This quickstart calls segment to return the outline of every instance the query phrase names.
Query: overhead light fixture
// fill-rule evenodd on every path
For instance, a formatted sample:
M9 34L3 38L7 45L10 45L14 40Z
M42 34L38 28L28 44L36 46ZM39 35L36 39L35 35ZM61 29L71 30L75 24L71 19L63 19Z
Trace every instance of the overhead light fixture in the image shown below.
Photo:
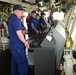
M40 6L43 6L44 4L43 0L42 2L41 0L39 3Z

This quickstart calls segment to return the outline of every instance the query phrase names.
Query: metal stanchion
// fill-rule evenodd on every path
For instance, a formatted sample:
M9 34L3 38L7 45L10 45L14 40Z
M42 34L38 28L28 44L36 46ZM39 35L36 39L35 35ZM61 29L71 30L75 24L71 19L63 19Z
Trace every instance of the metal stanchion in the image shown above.
M4 34L4 29L2 29L2 38L3 46L3 50L5 50L5 45Z
M0 29L0 48L1 50L5 50L6 48L6 46L8 46L9 41L7 37L5 37L5 29Z

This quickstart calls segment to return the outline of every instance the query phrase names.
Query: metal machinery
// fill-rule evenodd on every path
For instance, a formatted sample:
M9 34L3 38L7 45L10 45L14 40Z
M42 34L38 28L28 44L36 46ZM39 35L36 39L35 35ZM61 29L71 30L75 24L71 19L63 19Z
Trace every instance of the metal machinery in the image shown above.
M33 65L34 67L34 75L46 75L46 72L49 75L54 75L56 74L52 72L55 72L55 69L60 69L61 58L63 58L64 59L63 64L64 62L62 69L63 67L62 75L75 75L76 71L76 57L74 57L76 49L76 7L74 4L67 12L63 21L58 20L57 22L59 23L51 30L50 28L48 32L47 31L48 29L44 32L39 35L34 36L28 39L28 41L31 47L28 51L28 55L29 65ZM67 49L68 48L65 48L66 41L68 38L69 37L72 41L72 43L71 47ZM68 36L67 38L66 35L66 29L68 32ZM72 54L73 52L74 54L74 55ZM53 67L52 69L50 68L52 67ZM51 67L49 67L50 65ZM49 70L50 69L50 72Z
M29 43L30 41L31 48L28 50L31 52L28 52L28 56L29 64L34 65L35 65L35 75L42 75L42 74L46 75L46 73L49 75L55 75L56 71L57 68L59 71L60 67L60 64L63 52L64 52L64 48L66 40L65 29L62 24L64 23L59 22L58 23L55 27L55 28L52 29L48 28L49 29L48 33L46 29L45 33L40 35L36 37L37 36L32 36L34 37L30 38ZM44 61L43 63L44 59L49 59L46 61L51 63L46 63L46 65L43 64L45 64ZM47 56L47 53L44 58L43 55L46 51L47 51L47 52L49 56ZM54 52L54 54L53 55L48 53L50 52L48 51L50 51L51 54L52 52L53 50ZM44 52L42 54L37 51L43 52L42 51ZM49 66L48 65L50 66L46 69L45 66ZM38 52L38 53L35 54L34 52ZM42 37L40 36L44 36L45 37ZM51 72L49 70L50 68ZM29 53L32 52L31 54ZM40 68L39 66L40 64ZM52 70L51 68L52 66ZM40 54L42 55L39 55Z
M67 47L69 47L69 48L64 49L64 55L63 55L63 58L64 58L63 71L62 71L62 75L76 75L76 6L75 5L70 8L69 11L71 10L71 13L69 12L67 14L71 15L69 17L67 15L65 16L67 19L68 22L66 22L66 20L64 22L66 25L65 26L68 33L68 35L67 35L67 39L69 39L70 40L70 43L69 42L67 43L68 46ZM67 17L66 16L67 16ZM67 17L68 17L68 18ZM64 19L65 19L65 18Z
M0 13L0 50L6 50L4 49L8 48L9 39L7 38L8 36L8 29L7 25L5 21L5 13Z
M50 31L48 30L51 28L48 28L44 31L46 32L43 32L38 35L36 35L34 36L29 39L28 40L28 41L30 45L30 49L28 51L28 59L29 65L34 66L33 70L34 68L33 72L34 70L34 74L32 75L55 75L55 40L52 36Z
M64 71L63 75L65 74L66 75L73 75L73 66L74 62L73 61L73 57L71 53L70 49L64 49L64 58L63 56L64 60Z
M56 70L54 69L60 69L61 58L63 58L64 59L63 64L64 62L62 69L63 67L62 75L75 75L76 71L76 56L75 58L76 54L75 55L76 48L76 6L72 6L69 10L71 12L67 12L68 16L66 14L64 20L65 21L58 21L58 23L52 31L50 28L48 32L46 31L44 31L48 33L43 34L44 36L45 37L40 37L40 35L36 36L38 37L34 36L29 39L29 40L31 47L29 50L28 55L29 64L32 65L34 65L34 74L37 75L46 75L46 72L49 75L55 75L55 73L52 73ZM69 37L72 41L72 46L71 44L70 48L65 48L66 41L68 38ZM43 65L45 64L44 61L45 63L44 59L48 59L47 61L51 63L46 63L46 65ZM50 67L47 68L48 64L50 66L52 65L53 68L52 71ZM49 50L50 52L51 53L52 53L52 49L54 52L53 56L51 56L52 54L49 54ZM66 29L68 33L68 37L66 37L66 31L65 33ZM53 62L57 64L56 65L54 64L53 63ZM51 59L53 61L48 60ZM53 40L50 39L52 38ZM46 55L44 54L47 53ZM49 70L50 68L50 72ZM42 36L42 33L41 35ZM50 55L50 58L49 57ZM46 69L45 67L46 66Z
M55 28L53 32L53 37L55 38L56 42L55 50L56 56L56 68L59 69L60 67L60 63L64 49L65 44L66 40L65 29L61 24L62 23L58 23Z

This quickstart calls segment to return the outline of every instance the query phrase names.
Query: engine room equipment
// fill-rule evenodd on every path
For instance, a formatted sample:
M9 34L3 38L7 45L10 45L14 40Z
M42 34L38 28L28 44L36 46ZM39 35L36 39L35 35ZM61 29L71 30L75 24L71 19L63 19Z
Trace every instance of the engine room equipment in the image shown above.
M66 48L70 48L71 47L71 43L69 39L67 39L66 42Z
M62 56L63 53L66 40L65 29L61 24L60 21L56 26L54 30L53 31L53 36L55 39L56 43L55 47L56 59L56 68L59 69L60 69L60 64Z
M29 39L28 40L28 41L30 45L30 47L28 51L28 59L29 65L34 65L34 75L55 75L55 41L54 43L55 39L51 36L51 31L50 33L49 29L50 28L46 29L46 31L41 33L34 36ZM48 39L52 38L51 39L51 40Z
M73 75L73 66L74 62L73 64L73 59L70 49L65 49L64 52L64 71L65 75Z

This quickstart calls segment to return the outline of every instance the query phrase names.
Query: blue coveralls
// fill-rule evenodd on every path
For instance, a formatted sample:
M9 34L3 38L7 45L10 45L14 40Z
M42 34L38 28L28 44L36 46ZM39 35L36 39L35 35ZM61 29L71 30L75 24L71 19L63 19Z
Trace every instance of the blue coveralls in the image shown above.
M29 20L28 27L28 32L30 38L32 36L37 33L35 31L31 26L31 24L32 22L34 26L37 30L37 23L35 18L31 16Z
M40 29L40 25L39 20L36 20L37 26L37 30L39 30Z
M52 24L53 22L53 17L49 16L48 19L48 23L50 23L50 20Z
M39 23L43 23L41 24L46 25L46 22L45 21L41 16L39 21L41 22ZM40 28L42 31L43 29L40 24Z
M26 55L25 51L26 53L25 48L25 47L23 43L21 42L16 33L16 31L24 29L23 28L23 27L20 21L16 15L13 15L9 21L8 24L8 28L10 40L9 46L11 53L12 58L11 61L11 75L18 75L19 72L19 75L27 75L28 69L28 63Z

